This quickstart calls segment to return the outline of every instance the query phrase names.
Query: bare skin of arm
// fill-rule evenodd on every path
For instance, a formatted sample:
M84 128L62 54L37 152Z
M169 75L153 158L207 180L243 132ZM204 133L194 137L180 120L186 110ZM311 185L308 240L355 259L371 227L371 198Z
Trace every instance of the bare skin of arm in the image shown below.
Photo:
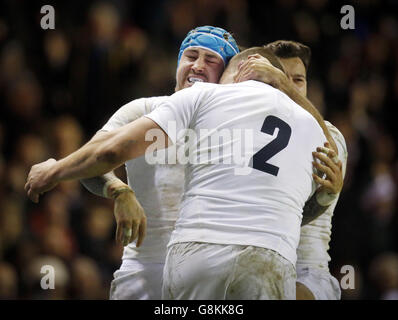
M143 117L116 130L99 135L94 136L91 140L82 147L62 160L51 159L33 166L29 173L25 187L28 196L33 202L38 203L40 195L52 189L61 181L93 177L102 175L116 168L128 160L143 155L148 146L152 144L152 141L145 141L145 135L148 130L157 128L161 138L162 136L165 142L164 147L167 147L169 143L167 135L160 128L156 123L147 118ZM131 238L128 234L124 234L126 228L121 228L117 233L117 239L123 240L133 241L138 233L141 240L145 235L146 219L144 214L142 214L139 221L133 222L134 224L131 229ZM114 195L118 195L119 192L115 191Z
M315 300L315 298L312 292L303 284L299 282L296 282L296 300Z
M65 158L58 161L54 159L50 159L45 162L36 165L31 168L25 188L32 201L37 202L40 194L48 191L55 187L60 181L88 178L98 176L106 173L114 169L122 164L126 161L140 156L144 154L147 147L153 143L152 141L145 141L145 133L151 129L157 129L164 133L165 141L165 148L168 145L167 136L156 123L149 119L143 117L116 130L94 137L82 147Z

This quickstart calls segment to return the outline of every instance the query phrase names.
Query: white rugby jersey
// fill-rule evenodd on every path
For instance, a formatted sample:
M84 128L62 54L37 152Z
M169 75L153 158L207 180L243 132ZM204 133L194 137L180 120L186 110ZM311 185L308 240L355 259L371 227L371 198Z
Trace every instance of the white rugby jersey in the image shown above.
M185 173L186 181L185 191L178 219L169 244L192 241L225 244L251 245L275 250L292 263L296 264L296 251L299 240L303 206L316 189L312 176L312 153L318 146L322 146L326 140L322 130L314 118L283 93L268 85L255 81L247 81L242 83L221 85L205 83L197 83L192 87L180 91L159 103L153 112L145 116L156 122L168 135L173 142L185 128L191 128L201 142L209 139L200 135L200 129L232 131L251 132L253 148L242 148L242 139L234 138L215 141L207 149L199 142L191 148L192 159L197 160L214 150L223 150L210 155L210 164L187 164ZM243 150L246 162L226 164L233 153L238 149ZM247 175L237 175L238 170L254 168ZM176 133L172 132L173 120L177 128Z
M297 265L304 267L308 266L328 270L328 263L331 259L328 253L330 240L331 240L332 218L334 210L337 204L338 196L325 212L317 218L301 228L300 242L297 251ZM330 133L335 141L338 149L338 157L342 164L342 168L343 178L345 175L348 155L345 140L340 131L329 122L325 121Z
M138 249L133 242L124 247L123 259L138 259L144 262L164 263L167 250L167 246L177 218L179 206L183 192L184 184L184 167L178 164L164 165L150 165L146 162L144 156L130 161L125 164L129 186L133 189L147 216L147 234L142 244ZM167 97L155 97L151 98L144 98L135 100L121 107L109 120L101 130L107 131L111 131L133 121L146 114L152 111L156 101L161 101Z

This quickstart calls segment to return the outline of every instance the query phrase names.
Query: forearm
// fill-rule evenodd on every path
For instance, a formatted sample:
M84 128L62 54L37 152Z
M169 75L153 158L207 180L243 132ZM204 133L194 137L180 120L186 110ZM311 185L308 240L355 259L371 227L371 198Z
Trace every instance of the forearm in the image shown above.
M301 226L305 225L309 223L318 217L325 212L328 207L329 206L323 206L319 204L316 197L316 192L305 204L304 208L303 209L303 216Z
M154 142L145 140L145 133L151 129L159 129L166 143L163 147L167 147L167 136L156 123L149 119L145 118L141 118L137 120L111 132L106 132L95 136L85 145L78 150L67 157L55 163L52 167L49 173L55 183L65 180L89 178L99 176L109 172L118 167L128 160L138 157L144 154L149 145Z
M295 88L290 82L287 77L283 77L279 83L279 89L290 97L294 101L313 116L321 127L326 137L334 151L338 154L337 146L328 129L321 114L319 112L308 99L298 92Z
M58 182L66 180L90 178L100 176L109 172L118 167L126 161L126 156L127 152L122 151L133 147L135 141L129 140L119 143L115 141L113 133L106 133L99 136L100 137L95 137L82 147L68 156L58 161L51 169L50 175L54 177L54 181Z

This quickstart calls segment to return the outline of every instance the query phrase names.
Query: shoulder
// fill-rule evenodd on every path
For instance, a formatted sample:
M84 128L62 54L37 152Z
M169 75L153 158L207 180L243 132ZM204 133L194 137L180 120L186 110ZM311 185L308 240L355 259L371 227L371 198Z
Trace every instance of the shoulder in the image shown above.
M183 104L196 105L197 102L204 101L218 88L219 84L207 83L203 83L197 82L191 87L180 90L172 95L170 101L179 104Z
M101 130L104 131L111 131L122 126L139 118L146 113L145 108L146 102L146 98L142 98L140 99L136 99L129 102L120 107L111 117L104 126Z
M210 93L214 92L222 87L222 85L214 83L208 83L202 82L204 83L198 82L192 86L192 87L181 90L183 93L184 91L188 94L196 95L205 96Z
M142 103L144 103L145 111L146 114L151 112L163 102L168 101L166 100L170 99L170 96L158 96L154 97L150 97L139 99L137 100L142 100L141 104Z

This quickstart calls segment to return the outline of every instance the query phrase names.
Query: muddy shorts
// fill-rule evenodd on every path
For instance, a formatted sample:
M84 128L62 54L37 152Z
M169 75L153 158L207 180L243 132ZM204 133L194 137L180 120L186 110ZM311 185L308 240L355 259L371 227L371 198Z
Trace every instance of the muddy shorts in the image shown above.
M169 249L164 270L162 294L162 299L194 299L227 300L266 300L289 299L294 300L296 296L296 274L294 266L286 259L273 250L252 246L211 244L209 243L188 242L173 244Z

